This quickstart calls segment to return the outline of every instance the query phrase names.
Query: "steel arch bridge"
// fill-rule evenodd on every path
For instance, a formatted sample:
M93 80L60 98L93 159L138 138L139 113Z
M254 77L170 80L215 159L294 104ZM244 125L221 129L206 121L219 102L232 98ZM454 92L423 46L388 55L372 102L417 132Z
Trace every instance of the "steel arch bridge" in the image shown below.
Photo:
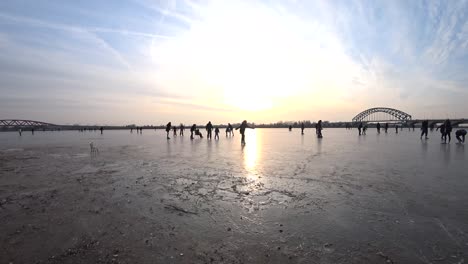
M352 120L353 122L372 121L388 121L386 120L379 120L379 118L375 118L371 120L371 116L378 113L382 113L387 114L394 118L393 120L397 121L401 121L405 122L411 120L412 116L402 111L396 109L384 107L377 107L373 108L370 108L366 110L363 111L355 116Z
M3 120L0 120L0 127L44 127L57 126L57 125L49 123L39 121L27 120L7 119Z

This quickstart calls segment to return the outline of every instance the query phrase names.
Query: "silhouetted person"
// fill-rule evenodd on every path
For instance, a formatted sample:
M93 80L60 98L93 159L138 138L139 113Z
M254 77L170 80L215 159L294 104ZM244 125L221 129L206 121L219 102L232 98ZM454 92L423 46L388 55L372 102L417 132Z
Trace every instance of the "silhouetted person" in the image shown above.
M366 123L363 127L362 132L363 135L366 135L367 128L367 124Z
M200 136L198 137L203 138L203 136L201 132L200 133L199 129L196 129L195 131L195 135Z
M292 125L289 125L289 131L292 131Z
M34 128L31 129L32 135L34 135Z
M234 128L233 127L229 122L228 125L230 136L234 137Z
M380 134L380 132L381 126L379 122L378 122L376 126L378 134Z
M175 126L172 127L173 131L173 135L174 137L177 136L177 127Z
M421 127L421 133L420 138L421 140L424 135L426 140L427 138L428 140L428 120L426 120L422 122Z
M190 129L191 134L190 139L194 139L194 134L196 130L196 124L193 124Z
M218 127L216 127L215 130L215 139L218 139L219 141L219 135L220 131Z
M179 127L180 135L181 136L185 135L184 134L184 130L185 128L183 124L180 124L180 129Z
M18 131L20 136L22 135L22 130L21 127Z
M468 132L464 129L460 129L455 132L456 139L460 142L458 143L464 143L465 141L465 137L467 133Z
M206 127L207 135L207 139L210 139L211 141L212 137L212 131L213 127L211 123L211 121L209 121L206 126L205 129Z
M245 120L238 126L240 127L236 127L236 130L240 129L241 139L241 143L244 144L245 144L245 129L248 128L254 129L255 128L251 127L248 125L246 120Z
M358 129L359 135L363 135L362 134L363 123L361 121L358 126Z
M395 128L396 133L398 133L398 125L396 123Z
M450 144L451 140L451 137L452 127L451 123L449 119L448 118L445 122L445 132L444 141L446 142L448 136L448 141Z
M103 134L103 129L105 128L101 127L100 128L100 133Z
M384 129L385 131L386 134L388 131L389 126L388 123L385 123Z
M304 135L304 132L305 126L303 122L301 124L301 134Z
M323 128L322 124L322 120L319 120L317 124L316 125L317 137L319 138L323 138L322 132Z
M171 129L171 125L172 127L171 122L169 122L166 126L167 139L170 139L169 134L169 133Z
M229 134L229 136L234 136L234 131L233 131L234 129L231 124L232 123L228 123L228 125L226 127L226 138Z
M436 131L440 129L441 136L441 140L444 140L445 142L445 123L443 123L438 127L437 127Z
M412 126L412 130L415 131L415 123L413 123Z

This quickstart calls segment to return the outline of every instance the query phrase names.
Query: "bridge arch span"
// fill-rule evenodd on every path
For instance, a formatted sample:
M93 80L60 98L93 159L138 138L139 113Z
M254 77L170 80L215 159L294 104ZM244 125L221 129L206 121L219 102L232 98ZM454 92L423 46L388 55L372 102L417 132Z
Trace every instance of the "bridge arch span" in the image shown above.
M3 119L5 120L0 120L0 127L44 127L57 126L57 125L49 123L38 121L29 120L9 119Z
M365 121L365 119L370 117L372 115L378 113L384 113L389 115L395 118L395 120L400 121L408 121L412 119L412 116L407 113L403 112L403 111L392 108L384 107L373 107L375 108L370 108L363 111L355 116L352 120L354 122L360 122ZM375 119L373 120L377 121L379 120Z

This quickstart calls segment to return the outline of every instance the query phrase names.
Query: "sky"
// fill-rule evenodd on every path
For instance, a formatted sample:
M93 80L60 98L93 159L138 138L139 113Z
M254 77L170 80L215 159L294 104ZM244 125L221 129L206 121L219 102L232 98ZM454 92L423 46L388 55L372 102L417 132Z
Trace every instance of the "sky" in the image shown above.
M394 108L407 112L415 118L468 118L468 0L421 1L299 0L263 1L245 0L200 1L182 0L75 1L53 0L1 0L0 5L0 119L28 119L60 124L98 124L107 125L185 123L221 123L247 121L259 123L296 120L350 121L356 114L368 108L381 106Z

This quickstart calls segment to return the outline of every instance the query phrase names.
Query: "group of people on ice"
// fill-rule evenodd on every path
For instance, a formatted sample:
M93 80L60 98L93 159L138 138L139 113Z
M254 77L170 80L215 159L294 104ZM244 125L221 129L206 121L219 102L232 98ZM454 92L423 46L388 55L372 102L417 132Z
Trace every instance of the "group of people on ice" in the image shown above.
M451 140L452 125L449 118L436 129L441 131L441 140L445 143L450 142ZM207 139L212 139L212 133L214 129L214 139L219 141L219 136L220 130L218 126L213 126L210 120L205 127L207 134ZM167 139L170 139L169 134L172 129L173 135L176 136L178 131L180 136L183 136L185 128L182 123L179 127L173 126L170 121L166 126ZM245 129L248 128L255 129L249 125L245 119L235 130L240 130L241 138L241 143L245 145ZM429 121L426 120L421 123L421 134L420 138L428 139ZM194 136L198 136L199 138L203 138L203 135L198 128L196 124L193 124L190 129L190 139L194 139ZM460 129L456 131L455 135L459 143L464 143L467 132L465 129ZM317 138L323 138L322 132L323 128L321 119L320 119L315 126ZM226 137L234 137L234 127L229 123L225 129ZM359 135L366 135L367 125L361 122L358 126ZM302 122L301 127L301 134L304 134L305 125ZM381 126L378 122L376 126L378 134L380 132ZM384 126L385 133L387 133L389 126L387 122ZM397 134L399 127L396 123L395 128ZM292 126L289 126L289 130L292 131ZM413 125L413 131L415 126Z
M446 119L441 125L436 128L436 131L440 129L442 143L447 143L447 138L449 143L451 142L452 125L449 119ZM421 133L420 138L428 139L428 133L430 127L432 132L435 124L435 122L429 126L429 120L424 120L421 124ZM459 143L464 143L467 132L465 129L459 129L454 133ZM359 135L366 135L367 125L361 122L358 126ZM376 123L377 133L380 133L381 126L380 123ZM399 128L403 129L401 126L399 127L398 124L395 124L395 130L397 134ZM384 129L386 134L388 129L388 123L386 123ZM416 124L412 124L413 132ZM409 125L408 128L409 130Z
M214 129L214 139L219 141L219 136L220 130L218 126L213 126L210 120L206 125L205 129L207 133L207 139L212 139L212 133ZM172 129L173 135L177 137L177 131L179 131L179 135L182 136L184 135L184 130L185 128L183 124L180 125L179 128L176 126L172 126L170 121L166 126L167 139L170 139L169 134ZM240 130L241 138L241 143L245 144L245 129L248 128L254 129L254 127L249 126L245 119L239 126L235 128L236 130ZM193 124L190 129L191 134L189 139L194 139L194 135L200 137L198 138L203 138L203 135L198 128L196 124ZM226 137L234 137L234 128L229 122L225 129Z
M451 139L452 125L449 119L447 119L447 120L438 127L437 127L436 131L440 130L441 135L441 139L443 143L447 143L447 138L449 143L450 143ZM465 129L460 129L455 132L455 135L459 143L464 143L467 132ZM426 130L427 131L427 127ZM426 133L427 136L427 132Z

